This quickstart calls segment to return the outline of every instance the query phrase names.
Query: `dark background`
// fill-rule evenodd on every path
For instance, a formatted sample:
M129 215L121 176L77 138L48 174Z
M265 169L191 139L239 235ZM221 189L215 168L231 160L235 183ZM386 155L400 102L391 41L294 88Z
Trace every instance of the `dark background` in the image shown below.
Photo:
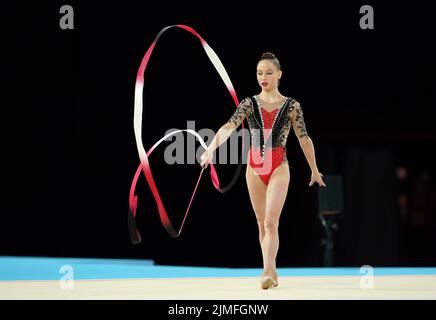
M315 145L318 167L323 174L341 174L344 178L344 212L336 238L335 266L436 266L435 158L432 152L436 138L434 127L435 93L434 14L426 4L413 1L407 4L370 2L308 4L282 3L247 4L236 10L234 4L203 2L197 5L128 1L111 3L70 1L7 6L2 9L4 54L2 73L4 88L2 114L2 190L0 233L0 255L103 257L152 259L161 264L261 267L261 258L256 224L245 181L245 167L236 185L223 195L214 189L207 171L202 180L180 239L171 239L161 226L153 199L143 176L138 183L139 206L137 222L144 241L136 246L130 243L127 226L128 195L131 181L139 162L133 131L133 110L135 77L142 57L159 31L167 25L186 24L194 28L218 54L230 76L240 99L259 92L254 68L262 52L271 50L279 57L284 71L280 92L299 101L304 109L307 129ZM215 131L233 114L235 105L196 37L180 29L171 29L160 38L145 75L144 144L146 151L171 128L185 129L188 121L195 121L196 130L209 127ZM287 146L291 172L291 183L280 223L279 267L322 267L324 233L318 218L317 186L309 188L310 169L292 131ZM168 166L163 161L163 145L149 158L162 198L175 224L179 226L200 170L198 164ZM366 4L372 5L375 12L375 30L361 30L359 7ZM74 30L61 30L59 9L65 3L74 7ZM237 165L218 165L217 169L224 185L231 177ZM401 180L399 172L406 173Z

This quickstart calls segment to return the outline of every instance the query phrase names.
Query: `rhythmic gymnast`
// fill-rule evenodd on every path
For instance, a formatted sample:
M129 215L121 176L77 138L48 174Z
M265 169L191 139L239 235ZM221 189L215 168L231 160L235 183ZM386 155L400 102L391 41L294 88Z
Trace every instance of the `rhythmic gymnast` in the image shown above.
M201 166L204 170L212 162L214 151L229 138L231 134L242 122L246 117L249 125L251 140L250 154L246 171L246 180L252 206L255 213L259 229L259 237L263 259L263 271L261 277L261 289L268 289L278 286L278 276L276 266L276 260L279 244L279 236L278 231L280 215L286 198L290 179L290 170L286 155L286 144L288 135L292 126L311 170L310 187L316 182L322 187L326 186L322 179L323 175L318 171L313 143L307 132L305 124L301 105L296 100L282 95L278 90L278 86L282 73L280 63L274 54L266 51L261 57L257 65L257 79L262 91L257 95L245 98L239 105L227 123L220 128L201 157Z

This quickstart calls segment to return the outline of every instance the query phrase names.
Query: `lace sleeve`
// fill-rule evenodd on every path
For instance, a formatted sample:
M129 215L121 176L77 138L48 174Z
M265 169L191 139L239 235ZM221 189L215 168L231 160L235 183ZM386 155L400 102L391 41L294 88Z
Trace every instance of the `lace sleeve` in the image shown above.
M250 114L252 107L251 101L248 97L241 101L240 103L236 110L227 123L228 123L232 124L235 128L239 127L239 126L245 118L246 117Z
M292 124L295 134L299 139L303 137L308 137L308 132L307 134L306 126L304 120L303 111L301 106L296 100L293 104L294 108L291 115Z

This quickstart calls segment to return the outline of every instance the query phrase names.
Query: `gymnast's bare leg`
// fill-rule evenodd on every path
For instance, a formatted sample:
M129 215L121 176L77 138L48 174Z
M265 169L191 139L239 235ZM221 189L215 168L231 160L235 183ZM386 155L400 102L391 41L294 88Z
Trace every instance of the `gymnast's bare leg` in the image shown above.
M279 220L284 203L286 199L290 177L288 164L285 160L273 173L267 186L248 164L247 166L246 179L251 201L256 217L259 229L259 239L262 251L264 269L262 277L267 276L274 278L275 287L278 283L276 267L276 260L279 244L279 237L278 232Z

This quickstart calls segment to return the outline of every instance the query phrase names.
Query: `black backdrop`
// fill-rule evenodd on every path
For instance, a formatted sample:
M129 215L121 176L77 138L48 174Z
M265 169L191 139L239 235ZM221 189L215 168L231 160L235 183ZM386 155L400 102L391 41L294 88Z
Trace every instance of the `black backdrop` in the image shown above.
M214 4L207 2L197 5L128 1L111 3L70 1L75 13L74 30L61 30L59 8L66 3L24 4L4 7L6 59L2 62L5 87L2 126L3 165L0 234L0 255L15 255L149 258L163 264L231 266L261 266L256 223L249 199L243 171L236 185L227 194L220 194L213 187L207 173L202 179L182 236L178 239L171 239L161 226L152 197L143 177L139 181L138 225L143 237L143 244L131 245L127 231L127 214L130 183L139 162L133 131L134 81L142 56L161 28L175 24L186 24L198 31L216 52L227 69L240 99L258 93L254 67L262 52L270 50L279 57L284 71L280 92L298 100L304 109L307 128L315 144L318 166L323 174L344 174L344 215L336 240L335 265L436 265L435 206L430 197L435 194L432 149L435 143L434 124L435 55L431 43L435 37L433 16L430 8L416 2L405 5L372 3L375 13L375 30L361 30L359 24L361 3L288 4L244 5L244 9L236 9L226 3ZM188 121L195 121L196 130L210 128L216 131L233 113L234 105L226 89L195 37L179 29L173 29L163 35L154 52L145 76L144 144L147 149L170 128L186 128ZM321 266L323 249L320 244L323 233L317 215L317 187L308 188L310 170L292 132L287 147L291 170L291 183L280 225L279 266ZM198 164L167 166L163 160L163 147L149 159L167 209L178 227L199 172ZM223 180L228 181L236 165L221 165L217 168ZM397 179L398 168L404 168L409 175L403 182Z

